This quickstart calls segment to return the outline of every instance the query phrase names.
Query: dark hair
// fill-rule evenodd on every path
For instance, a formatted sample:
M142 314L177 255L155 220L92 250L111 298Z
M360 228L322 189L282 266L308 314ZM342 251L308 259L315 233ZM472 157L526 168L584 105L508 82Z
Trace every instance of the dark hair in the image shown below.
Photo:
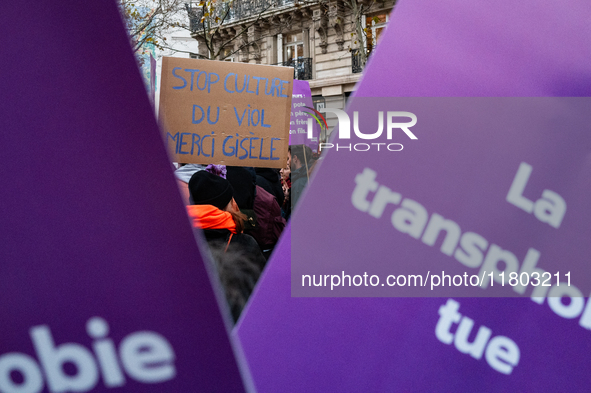
M235 201L240 209L253 209L256 192L256 173L253 167L246 167L226 166L227 173L226 178L232 186L234 192L233 195Z
M225 292L225 296L231 312L234 323L236 323L253 290L261 272L254 259L245 249L237 247L231 247L225 252L225 246L219 245L211 248L212 255L214 259L220 280Z
M307 163L309 164L313 158L313 153L310 147L309 147L305 145L292 145L288 147L293 159L293 157L298 157L299 161L303 164Z

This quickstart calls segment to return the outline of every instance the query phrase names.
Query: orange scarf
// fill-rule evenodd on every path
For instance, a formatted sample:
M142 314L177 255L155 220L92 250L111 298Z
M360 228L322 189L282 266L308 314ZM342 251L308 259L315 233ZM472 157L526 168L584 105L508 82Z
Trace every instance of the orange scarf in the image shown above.
M236 225L230 213L225 211L223 211L212 205L188 205L187 207L188 215L192 218L194 227L204 229L227 229L233 233L237 233L236 229Z

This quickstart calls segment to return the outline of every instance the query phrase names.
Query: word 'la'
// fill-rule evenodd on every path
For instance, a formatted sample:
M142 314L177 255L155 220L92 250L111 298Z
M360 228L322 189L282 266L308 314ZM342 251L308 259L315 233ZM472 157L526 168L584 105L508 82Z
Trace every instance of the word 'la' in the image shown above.
M566 212L566 202L560 195L553 191L547 189L543 190L541 198L534 202L522 196L530 176L533 170L532 166L522 161L520 165L506 197L506 201L530 214L533 212L534 216L540 221L546 223L555 228L559 228Z

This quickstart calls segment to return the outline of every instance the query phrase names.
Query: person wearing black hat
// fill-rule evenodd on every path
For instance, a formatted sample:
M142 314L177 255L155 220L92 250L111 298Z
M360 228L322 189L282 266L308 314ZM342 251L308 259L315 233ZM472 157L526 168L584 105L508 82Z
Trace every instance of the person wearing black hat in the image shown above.
M285 226L285 221L281 215L281 209L275 197L258 184L259 177L257 174L260 170L269 169L273 174L274 169L266 168L240 167L233 166L227 166L227 179L230 183L234 191L234 198L240 210L247 218L244 233L252 236L258 244L265 259L268 260ZM275 175L279 181L279 175L275 172Z
M251 236L243 234L245 215L241 213L233 197L233 188L227 180L205 171L199 171L192 176L188 184L191 198L193 205L187 206L188 213L192 219L194 227L202 229L214 260L235 322L236 322L266 262L257 243Z
M291 158L291 173L290 177L291 183L291 194L290 196L292 211L298 203L300 197L308 183L314 165L312 149L305 145L292 145L287 149Z

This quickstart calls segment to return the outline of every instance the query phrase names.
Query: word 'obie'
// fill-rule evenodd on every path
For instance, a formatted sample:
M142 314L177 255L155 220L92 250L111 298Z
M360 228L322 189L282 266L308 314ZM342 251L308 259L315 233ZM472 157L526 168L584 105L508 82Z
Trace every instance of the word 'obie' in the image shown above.
M124 372L133 380L143 383L159 383L173 379L177 373L174 364L175 355L172 347L166 339L156 332L142 331L131 333L122 339L117 353L114 342L108 338L109 325L103 318L93 317L87 321L86 329L89 336L95 340L92 344L93 352L80 344L72 343L65 343L56 346L49 328L46 324L30 328L30 336L40 363L27 354L15 352L6 353L0 356L0 393L40 393L44 386L44 375L47 379L47 387L50 392L86 392L96 387L100 376L105 387L112 388L124 386L126 382ZM63 368L66 364L75 366L76 373L66 373ZM19 380L12 379L14 374L20 374Z

